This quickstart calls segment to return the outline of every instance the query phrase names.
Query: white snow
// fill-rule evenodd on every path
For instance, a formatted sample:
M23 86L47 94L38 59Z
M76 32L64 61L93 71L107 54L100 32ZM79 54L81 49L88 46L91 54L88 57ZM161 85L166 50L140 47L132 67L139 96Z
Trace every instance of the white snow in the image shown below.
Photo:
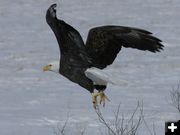
M156 131L158 135L164 135L164 122L167 120L173 120L180 119L180 116L171 104L170 91L180 83L180 24L180 0L91 0L66 0L62 1L58 0L13 0L5 0L0 2L0 28L1 26L0 35L0 135L52 135L58 123L63 124L69 116L69 125L68 134L73 134L77 129L76 125L85 126L87 135L92 134L98 135L101 126L99 122L92 106L90 93L79 86L71 82L63 76L49 72L43 72L42 67L51 61L59 59L59 49L54 35L49 27L46 23L45 16L47 8L54 3L58 3L58 17L64 20L75 27L81 34L85 41L89 29L96 26L108 24L112 24L136 27L146 29L152 32L158 37L164 41L165 49L160 53L155 54L148 52L144 52L132 49L122 49L115 61L113 65L106 70L108 74L118 80L123 80L128 83L120 85L108 85L106 92L111 101L107 103L105 108L101 108L106 119L111 121L114 113L119 103L121 103L121 107L120 112L124 114L130 114L135 108L138 100L143 101L145 118L151 128L153 123L156 125ZM149 133L146 129L142 129L140 134L144 135Z

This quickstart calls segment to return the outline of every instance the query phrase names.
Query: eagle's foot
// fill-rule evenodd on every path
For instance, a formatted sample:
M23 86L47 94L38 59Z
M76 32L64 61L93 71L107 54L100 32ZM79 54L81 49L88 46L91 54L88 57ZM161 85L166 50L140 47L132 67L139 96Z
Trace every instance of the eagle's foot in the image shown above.
M99 103L101 104L102 102L104 108L105 106L105 102L106 100L110 101L103 91L100 91L96 93L92 93L92 98L93 106L96 110L96 108L98 105L97 97L98 97L99 95L100 99Z

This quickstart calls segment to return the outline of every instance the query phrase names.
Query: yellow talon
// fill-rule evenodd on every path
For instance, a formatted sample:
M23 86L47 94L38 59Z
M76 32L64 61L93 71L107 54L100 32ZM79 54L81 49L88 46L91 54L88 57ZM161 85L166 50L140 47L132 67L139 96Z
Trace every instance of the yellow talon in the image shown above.
M103 91L100 91L96 93L92 93L92 98L93 106L96 110L96 108L98 105L97 97L99 96L100 98L99 104L100 102L100 104L103 103L103 108L105 105L105 101L107 101L105 100L110 101Z

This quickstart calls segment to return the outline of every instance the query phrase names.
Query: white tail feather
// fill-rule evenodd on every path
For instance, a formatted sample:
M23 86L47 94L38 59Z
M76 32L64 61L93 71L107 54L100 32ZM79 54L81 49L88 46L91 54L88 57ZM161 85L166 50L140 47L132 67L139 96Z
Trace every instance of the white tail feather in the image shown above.
M121 80L114 80L113 77L112 77L109 75L104 71L94 67L93 67L91 68L90 68L85 71L85 75L90 79L96 84L103 85L107 85L107 83L109 83L115 85L126 85L127 83L127 81Z

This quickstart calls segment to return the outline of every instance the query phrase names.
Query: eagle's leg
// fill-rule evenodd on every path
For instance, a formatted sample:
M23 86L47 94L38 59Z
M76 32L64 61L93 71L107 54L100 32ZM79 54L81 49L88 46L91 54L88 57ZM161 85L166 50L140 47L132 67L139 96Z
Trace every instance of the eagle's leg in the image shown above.
M93 92L92 95L92 100L93 106L96 110L97 105L98 107L97 97L99 96L99 92Z
M106 99L107 100L110 101L103 91L97 91L99 92L94 93L96 92L92 93L92 98L93 106L96 110L96 108L98 105L97 97L98 97L99 95L100 99L99 103L101 104L102 103L104 108L105 104Z

